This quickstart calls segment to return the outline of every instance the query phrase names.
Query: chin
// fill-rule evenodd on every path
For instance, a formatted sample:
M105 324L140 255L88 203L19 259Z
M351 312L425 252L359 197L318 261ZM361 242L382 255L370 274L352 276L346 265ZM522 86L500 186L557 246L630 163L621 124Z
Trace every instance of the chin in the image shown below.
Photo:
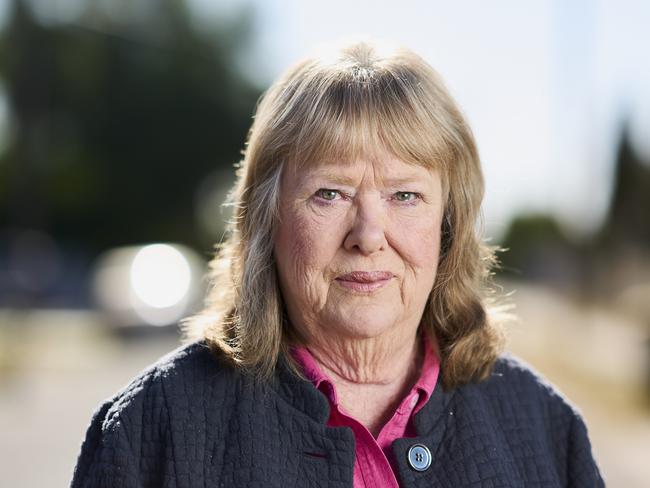
M381 314L374 313L370 314L358 313L361 311L357 310L348 314L341 314L336 321L336 329L348 337L358 339L369 339L378 337L394 328L399 326L397 319L390 311L385 311Z

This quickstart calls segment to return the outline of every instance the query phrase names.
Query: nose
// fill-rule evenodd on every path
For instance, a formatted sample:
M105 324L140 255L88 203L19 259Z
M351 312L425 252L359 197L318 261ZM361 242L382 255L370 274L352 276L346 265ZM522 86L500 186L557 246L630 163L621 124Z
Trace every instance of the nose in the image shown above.
M346 236L344 243L344 248L349 251L355 251L367 256L379 251L384 250L387 244L385 234L385 219L383 207L380 200L375 201L371 198L360 198L355 204L356 208L356 212L352 226Z

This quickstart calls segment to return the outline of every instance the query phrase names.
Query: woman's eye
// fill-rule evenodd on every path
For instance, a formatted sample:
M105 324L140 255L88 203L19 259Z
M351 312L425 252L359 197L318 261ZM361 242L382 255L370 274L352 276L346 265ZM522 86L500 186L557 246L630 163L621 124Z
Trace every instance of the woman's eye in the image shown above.
M409 202L414 200L418 198L419 196L417 193L413 192L400 191L395 193L394 197L397 201L404 202Z
M317 196L325 200L331 201L336 199L339 194L340 194L337 190L325 189L319 189L316 193Z

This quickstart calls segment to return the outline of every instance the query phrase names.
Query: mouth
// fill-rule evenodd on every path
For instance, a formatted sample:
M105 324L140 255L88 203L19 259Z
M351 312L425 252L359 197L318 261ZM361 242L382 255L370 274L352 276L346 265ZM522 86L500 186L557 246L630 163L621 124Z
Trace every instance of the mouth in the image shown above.
M352 271L352 272L341 275L336 278L337 283L343 287L349 290L362 293L370 293L383 287L389 283L394 277L393 273L386 271Z

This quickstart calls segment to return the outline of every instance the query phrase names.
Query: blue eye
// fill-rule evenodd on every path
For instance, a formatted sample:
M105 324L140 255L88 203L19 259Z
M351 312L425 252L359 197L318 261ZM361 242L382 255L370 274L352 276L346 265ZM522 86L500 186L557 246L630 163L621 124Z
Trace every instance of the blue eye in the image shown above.
M316 196L329 201L335 200L340 193L336 190L326 189L320 189L316 192Z
M394 197L397 201L404 202L409 202L414 200L418 198L419 196L420 195L414 192L400 191L400 192L395 192Z

